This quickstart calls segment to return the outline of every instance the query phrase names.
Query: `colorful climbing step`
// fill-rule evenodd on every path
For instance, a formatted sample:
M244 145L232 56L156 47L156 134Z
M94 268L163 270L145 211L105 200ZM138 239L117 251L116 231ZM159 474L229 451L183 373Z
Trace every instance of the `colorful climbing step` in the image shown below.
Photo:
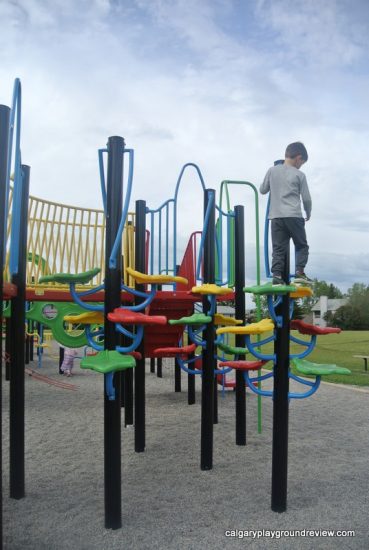
M136 366L136 362L134 357L130 355L123 355L114 350L103 350L92 356L88 356L81 360L80 366L84 369L89 369L103 374L107 374L113 372L125 370Z

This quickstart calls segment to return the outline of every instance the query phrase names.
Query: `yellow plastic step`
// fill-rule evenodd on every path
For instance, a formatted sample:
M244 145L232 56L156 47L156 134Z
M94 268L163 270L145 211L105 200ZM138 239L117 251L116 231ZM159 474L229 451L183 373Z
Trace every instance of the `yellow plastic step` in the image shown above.
M200 286L196 286L192 287L191 292L195 294L208 295L225 295L233 293L233 290L229 288L225 287L221 287L215 284L206 283Z
M237 334L243 334L241 335L249 334L251 335L260 334L274 330L274 324L272 320L268 319L263 319L261 321L244 326L221 327L216 330L216 334L222 334L226 333Z
M180 283L186 285L188 284L188 280L186 278L179 276L166 275L166 274L162 275L158 274L152 275L145 274L132 269L133 268L127 267L126 271L137 283L142 284L157 284L176 283Z

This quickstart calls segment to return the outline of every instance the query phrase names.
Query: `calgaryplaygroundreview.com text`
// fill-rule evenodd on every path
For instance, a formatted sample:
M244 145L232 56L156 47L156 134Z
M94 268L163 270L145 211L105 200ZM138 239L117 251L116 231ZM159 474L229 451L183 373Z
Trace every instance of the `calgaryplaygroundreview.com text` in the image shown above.
M311 538L318 537L316 538L325 537L355 537L355 531L353 530L306 529L294 530L269 530L265 529L259 530L251 530L229 529L224 532L225 537L242 539L245 538L254 540L264 538L276 539L287 538Z

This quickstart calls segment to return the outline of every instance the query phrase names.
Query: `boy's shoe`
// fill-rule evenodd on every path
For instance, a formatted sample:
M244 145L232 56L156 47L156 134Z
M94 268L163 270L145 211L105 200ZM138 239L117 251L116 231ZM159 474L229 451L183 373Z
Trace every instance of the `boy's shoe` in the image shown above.
M296 272L294 280L294 283L298 283L308 285L313 285L314 283L314 281L307 276L304 272Z
M284 280L280 276L274 275L272 281L272 286L285 286L286 284Z
M68 377L72 376L71 375L71 371L69 370L64 370L64 375Z

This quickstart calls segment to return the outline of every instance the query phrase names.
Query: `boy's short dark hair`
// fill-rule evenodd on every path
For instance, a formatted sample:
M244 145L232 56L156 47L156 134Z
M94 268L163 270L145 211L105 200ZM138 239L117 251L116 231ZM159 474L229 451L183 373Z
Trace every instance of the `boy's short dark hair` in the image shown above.
M288 145L285 152L285 157L293 159L300 155L305 162L308 160L308 154L306 149L303 143L299 142L295 142Z

